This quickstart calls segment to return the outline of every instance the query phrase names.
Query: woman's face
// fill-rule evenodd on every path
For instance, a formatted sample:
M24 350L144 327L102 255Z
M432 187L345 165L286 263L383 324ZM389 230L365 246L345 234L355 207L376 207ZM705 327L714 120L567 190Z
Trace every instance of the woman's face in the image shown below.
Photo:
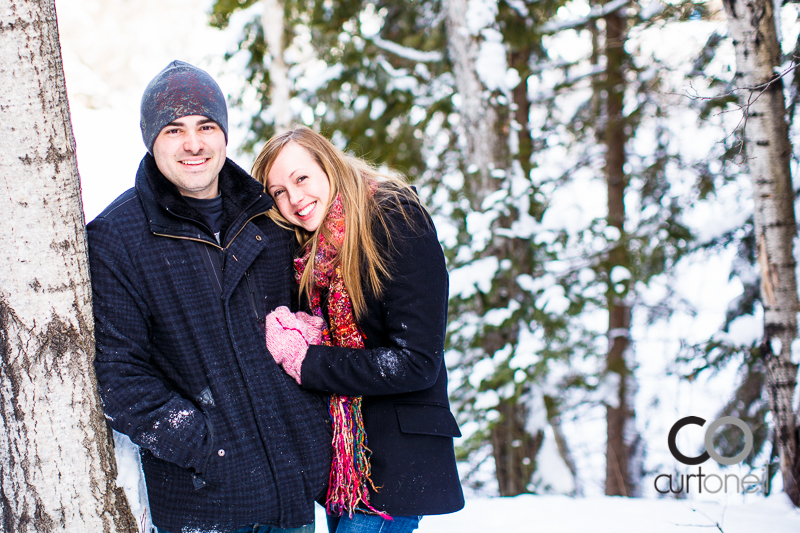
M306 149L294 142L289 142L280 151L267 176L267 191L273 198L280 212L287 221L303 228L309 232L314 232L321 224L327 209L330 197L330 185L328 177L312 156Z

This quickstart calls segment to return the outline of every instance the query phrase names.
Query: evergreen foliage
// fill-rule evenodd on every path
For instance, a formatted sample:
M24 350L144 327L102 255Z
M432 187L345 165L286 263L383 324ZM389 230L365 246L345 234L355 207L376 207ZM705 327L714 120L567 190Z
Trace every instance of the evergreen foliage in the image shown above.
M586 16L584 3L559 0L503 0L485 3L492 15L473 34L480 46L501 48L508 74L481 94L486 108L497 115L494 165L487 181L466 154L460 114L462 102L449 53L444 1L285 0L286 52L295 118L331 137L338 146L406 174L417 186L436 223L451 273L450 320L446 361L450 369L452 398L465 436L458 450L466 485L503 494L554 491L580 494L582 482L561 426L563 419L614 405L615 384L604 366L609 347L608 308L613 299L631 307L634 354L638 335L687 307L669 287L679 261L736 247L741 253L731 275L741 277L745 292L731 307L724 327L758 307L751 224L703 240L687 219L700 202L714 202L722 188L736 185L741 169L730 162L738 150L738 135L730 135L730 119L720 111L730 111L735 97L693 100L679 97L688 76L703 92L728 93L733 84L732 70L716 55L727 42L723 29L713 30L691 64L676 66L666 55L642 45L644 34L711 18L708 5L686 2L661 8L634 3L625 8L627 43L620 73L626 82L622 97L625 138L625 221L621 230L608 221L604 177L607 86L602 18ZM757 453L768 436L765 405L759 391L764 378L754 345L739 347L713 337L708 343L684 343L678 371L690 377L735 361L744 368L742 385L724 411L754 424ZM252 118L247 147L254 150L273 134L267 53L257 0L216 0L211 23L224 28L238 18L243 35L233 56L245 54L248 91L255 91L259 108ZM540 451L549 437L558 441L558 455L573 475L572 486L558 486L537 470ZM688 123L723 140L710 154L697 155L683 138ZM579 207L571 197L586 189L598 192L594 204ZM648 288L655 283L668 289L655 299ZM636 354L629 371L636 371Z

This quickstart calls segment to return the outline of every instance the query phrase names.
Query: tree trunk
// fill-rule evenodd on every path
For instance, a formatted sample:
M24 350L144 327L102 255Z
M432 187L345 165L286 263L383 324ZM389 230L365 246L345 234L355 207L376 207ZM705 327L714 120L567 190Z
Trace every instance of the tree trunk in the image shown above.
M478 77L475 64L479 51L479 37L470 33L466 20L468 0L447 0L446 5L446 25L449 57L453 65L453 72L461 101L458 109L460 116L460 137L463 147L463 161L466 167L464 188L473 212L483 211L483 200L504 185L503 174L492 177L492 171L512 172L511 154L508 139L511 122L510 102L518 97L516 118L520 125L519 142L522 161L522 172L529 178L531 148L528 117L530 106L527 99L526 82L521 83L518 91L504 94L506 105L499 104L497 96L487 97L490 93ZM518 401L523 389L519 387L515 397L504 399L497 408L500 416L491 429L492 450L496 466L496 474L500 496L513 496L530 491L528 487L536 465L535 460L545 434L541 430L532 435L525 429L529 409ZM514 265L504 278L494 278L490 293L479 296L478 312L481 316L491 309L506 307L520 290L512 273L530 273L532 260L528 240L496 236L480 255L511 259ZM481 347L484 357L490 357L508 343L516 344L519 334L519 325L510 322L481 338ZM492 223L492 229L511 226L512 216L503 214ZM519 56L512 58L512 64L527 71L525 60Z
M527 409L513 399L502 401L496 408L500 415L498 422L492 432L492 439L493 455L495 459L498 483L500 496L514 496L529 492L528 485L536 466L535 460L544 438L544 431L540 429L534 436L526 432L526 424L529 414Z
M277 134L290 128L292 117L291 109L289 105L290 93L287 67L284 61L284 6L282 0L263 0L264 8L262 19L262 26L267 47L271 60L269 68L270 82L270 95L271 105L274 115L274 126Z
M624 49L627 19L618 11L606 16L605 51L607 66L605 82L603 88L606 92L606 117L604 137L606 146L606 158L605 172L608 189L608 225L617 229L620 237L609 253L607 268L608 281L607 302L609 317L608 337L609 345L606 366L606 380L616 388L614 396L607 404L606 495L635 496L639 494L637 454L635 449L639 441L636 435L633 399L635 388L635 382L632 374L630 332L631 309L628 293L632 288L626 282L621 286L611 280L614 267L623 267L630 271L630 261L624 227L626 216L624 203L627 183L624 168L626 157L625 151L627 135L623 110L627 57Z
M758 261L761 272L761 301L764 308L764 348L771 407L777 431L780 461L785 490L796 507L800 505L800 460L798 456L797 417L792 405L798 366L791 362L791 344L797 336L798 301L793 253L793 239L797 231L793 204L794 200L790 170L791 145L789 141L782 79L774 72L780 65L781 52L776 33L773 1L765 0L723 0L735 48L737 67L737 86L744 86L740 100L745 107L744 152L752 179L755 208L754 214Z
M528 63L532 53L532 46L527 46L519 50L517 50L510 54L510 66L518 71L522 80L512 91L513 103L515 107L514 114L515 125L518 130L517 137L518 150L516 155L522 169L523 176L529 180L532 167L533 145L529 119L531 106L528 96L528 85L527 81L531 73Z
M476 36L471 35L467 27L466 14L468 9L467 0L446 0L446 26L449 56L452 63L456 85L461 101L458 109L461 119L461 127L465 144L464 159L474 166L475 172L465 180L465 186L475 200L474 205L480 206L484 198L496 189L498 185L492 184L490 174L495 165L498 150L506 144L497 136L499 119L493 106L489 105L484 95L486 91L475 70L475 64L479 51L479 46ZM505 168L505 163L498 168Z
M0 520L4 531L40 533L59 531L116 532L137 530L123 491L115 484L116 468L110 435L100 407L92 363L94 352L92 307L85 236L75 153L60 54L54 0L49 0L5 1L0 7L0 166L3 170L4 185L0 208L7 225L0 234L0 448Z

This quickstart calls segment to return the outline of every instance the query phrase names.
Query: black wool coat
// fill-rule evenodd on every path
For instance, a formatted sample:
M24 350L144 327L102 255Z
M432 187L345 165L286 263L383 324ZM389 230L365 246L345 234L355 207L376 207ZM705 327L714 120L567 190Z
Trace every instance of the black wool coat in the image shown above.
M263 318L277 306L293 304L292 235L274 224L265 214L273 204L261 185L228 159L218 178L224 209L220 246L202 218L159 171L152 156L146 155L138 170L135 187L119 197L87 227L96 331L96 368L103 408L110 425L139 444L154 525L166 531L228 531L254 523L271 524L285 529L313 522L313 502L325 493L330 465L331 436L326 397L302 389L277 366L264 345Z
M431 220L417 207L405 203L403 208L411 223L398 211L387 211L391 237L391 246L384 230L375 231L378 242L387 252L392 275L379 299L369 291L365 291L367 311L358 324L365 337L363 350L324 346L310 346L301 368L301 384L309 390L363 397L362 410L371 458L372 480L379 491L370 491L370 504L394 516L441 514L457 511L465 505L454 458L453 438L462 436L450 410L447 389L447 372L443 360L448 297L448 277L443 253Z

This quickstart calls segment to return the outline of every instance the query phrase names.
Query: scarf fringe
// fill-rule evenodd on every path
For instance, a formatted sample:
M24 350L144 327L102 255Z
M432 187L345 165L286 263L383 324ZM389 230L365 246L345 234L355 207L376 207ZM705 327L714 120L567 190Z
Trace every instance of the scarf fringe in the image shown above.
M377 510L369 504L369 487L377 491L371 480L370 451L368 447L361 410L361 397L352 397L332 395L329 404L329 410L334 429L333 442L334 450L326 508L331 515L342 516L346 512L351 519L360 504L367 508L358 510L378 515L387 520L393 520L389 515Z

